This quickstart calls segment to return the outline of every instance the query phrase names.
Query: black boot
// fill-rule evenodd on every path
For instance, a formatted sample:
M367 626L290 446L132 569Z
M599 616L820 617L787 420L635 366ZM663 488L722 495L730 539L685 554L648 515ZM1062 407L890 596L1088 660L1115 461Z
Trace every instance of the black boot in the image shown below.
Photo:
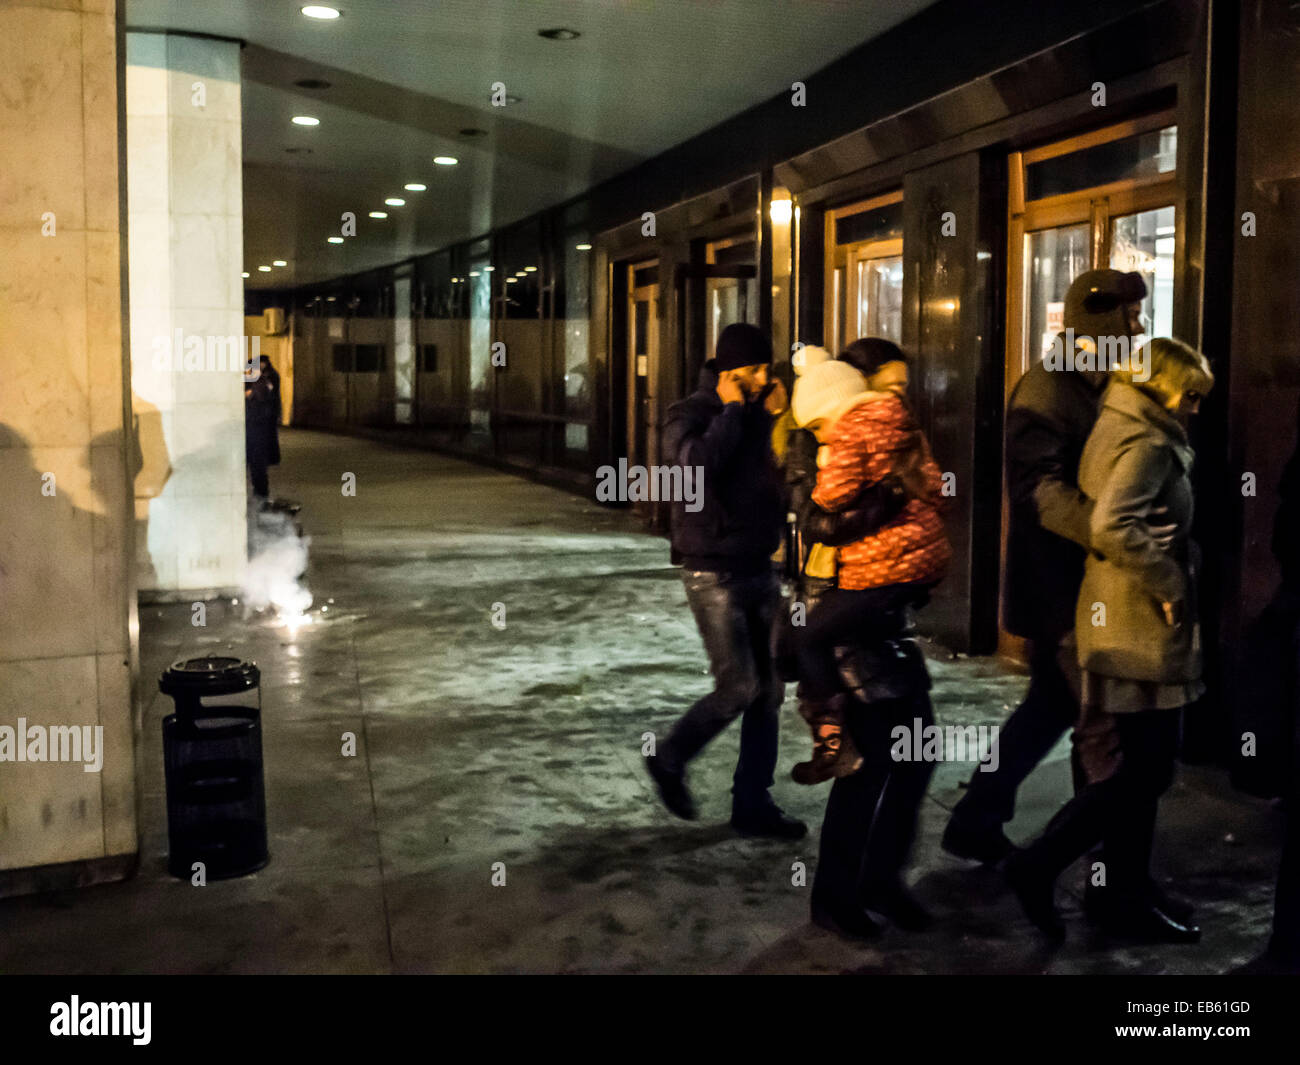
M884 928L862 909L849 906L829 906L814 900L812 905L811 918L813 924L845 938L868 941L878 939Z
M941 840L941 848L956 857L980 862L984 864L995 865L1007 858L1016 848L999 826L982 828L969 824L958 814L954 813L950 818Z
M733 805L731 825L741 836L794 840L803 838L807 832L807 827L803 822L785 814L769 797L765 802L752 806Z
M1149 943L1190 944L1200 941L1200 928L1194 924L1181 922L1153 905L1139 901L1131 904L1108 904L1100 926L1111 935L1134 942Z
M1194 924L1195 910L1191 903L1167 892L1152 879L1148 884L1147 901L1156 908L1182 925L1189 926ZM1095 925L1104 923L1107 915L1108 902L1105 888L1095 887L1090 880L1085 884L1084 895L1084 910L1087 921Z
M1058 943L1065 939L1065 926L1054 904L1055 876L1047 869L1037 865L1027 850L1012 855L1005 863L1004 870L1008 882L1030 921L1052 941Z
M900 879L889 882L870 885L863 891L863 905L867 910L887 917L898 927L908 931L925 931L933 924L933 917L916 898Z
M671 770L663 766L658 756L652 755L645 759L647 770L654 781L664 804L674 815L686 820L695 820L698 815L693 799L686 787L684 770Z

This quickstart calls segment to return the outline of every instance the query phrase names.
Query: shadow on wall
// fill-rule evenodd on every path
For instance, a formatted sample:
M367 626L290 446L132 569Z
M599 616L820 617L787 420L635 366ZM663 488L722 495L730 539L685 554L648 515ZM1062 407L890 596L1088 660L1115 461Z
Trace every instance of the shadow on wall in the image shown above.
M92 611L97 580L96 569L103 555L121 546L118 524L119 510L128 506L121 466L122 430L112 430L93 438L88 449L35 448L23 434L8 424L0 423L0 483L5 486L6 505L0 508L0 645L13 658L37 657L50 652L39 645L48 634L50 617ZM71 449L81 451L75 465L58 466ZM6 693L0 690L0 709Z
M159 408L143 399L138 393L132 392L132 437L129 461L134 489L137 583L141 588L153 588L158 586L158 574L149 550L148 529L150 501L160 496L173 471L167 447Z

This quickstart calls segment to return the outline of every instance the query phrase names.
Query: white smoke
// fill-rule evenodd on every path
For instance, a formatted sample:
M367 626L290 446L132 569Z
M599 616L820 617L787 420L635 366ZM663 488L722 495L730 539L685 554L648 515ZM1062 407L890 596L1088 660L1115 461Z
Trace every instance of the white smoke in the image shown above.
M313 598L303 579L308 564L310 537L300 536L292 515L282 510L271 509L252 513L249 525L249 559L243 583L242 598L248 610L260 611L272 606L281 618L291 621L300 618L311 606Z

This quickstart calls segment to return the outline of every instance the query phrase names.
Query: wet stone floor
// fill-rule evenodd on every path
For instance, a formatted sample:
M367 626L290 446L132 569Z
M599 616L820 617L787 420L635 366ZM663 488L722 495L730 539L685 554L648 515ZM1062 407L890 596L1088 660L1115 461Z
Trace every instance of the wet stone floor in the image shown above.
M793 884L794 863L816 864L816 835L829 786L802 788L784 776L809 745L788 693L775 798L813 830L796 844L738 839L726 825L739 728L728 730L693 764L690 780L703 816L687 825L661 809L641 762L642 733L664 734L678 714L709 687L705 658L664 540L643 532L626 512L455 459L353 438L291 430L283 434L284 465L272 471L273 493L299 501L310 548L311 623L293 630L227 602L209 603L206 628L194 628L188 604L142 607L141 868L129 882L0 902L0 972L98 973L439 972L1223 973L1256 957L1267 938L1282 819L1268 803L1234 793L1218 770L1184 767L1162 807L1156 869L1197 905L1206 936L1194 947L1118 947L1088 930L1079 911L1081 866L1060 881L1071 934L1065 946L1049 953L1021 914L998 873L948 857L937 841L971 765L942 763L933 777L910 879L938 921L919 936L891 929L873 946L844 942L808 923L808 887ZM155 678L174 659L209 653L238 654L260 665L271 862L255 875L196 887L168 876L160 721L171 709ZM1016 704L1026 680L994 659L956 659L930 647L936 713L940 724L997 724ZM1023 788L1012 839L1032 837L1068 794L1068 751L1063 743ZM356 473L355 497L339 489L346 472ZM348 732L356 736L356 756L341 753Z

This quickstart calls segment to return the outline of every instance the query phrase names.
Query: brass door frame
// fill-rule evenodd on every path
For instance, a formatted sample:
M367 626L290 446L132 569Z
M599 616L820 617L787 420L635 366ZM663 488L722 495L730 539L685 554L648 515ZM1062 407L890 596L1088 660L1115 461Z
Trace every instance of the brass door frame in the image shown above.
M842 338L846 338L845 308L855 305L857 283L849 261L854 254L861 258L884 258L902 254L902 238L841 244L835 242L836 222L842 218L903 201L903 190L899 188L892 191L826 211L824 225L823 346L834 352L843 347Z
M635 287L635 271L660 264L657 258L627 263L628 295L628 331L627 418L628 464L654 465L658 444L658 415L657 408L659 354L658 333L660 283ZM648 302L645 343L645 365L643 373L637 349L636 305L641 302Z

